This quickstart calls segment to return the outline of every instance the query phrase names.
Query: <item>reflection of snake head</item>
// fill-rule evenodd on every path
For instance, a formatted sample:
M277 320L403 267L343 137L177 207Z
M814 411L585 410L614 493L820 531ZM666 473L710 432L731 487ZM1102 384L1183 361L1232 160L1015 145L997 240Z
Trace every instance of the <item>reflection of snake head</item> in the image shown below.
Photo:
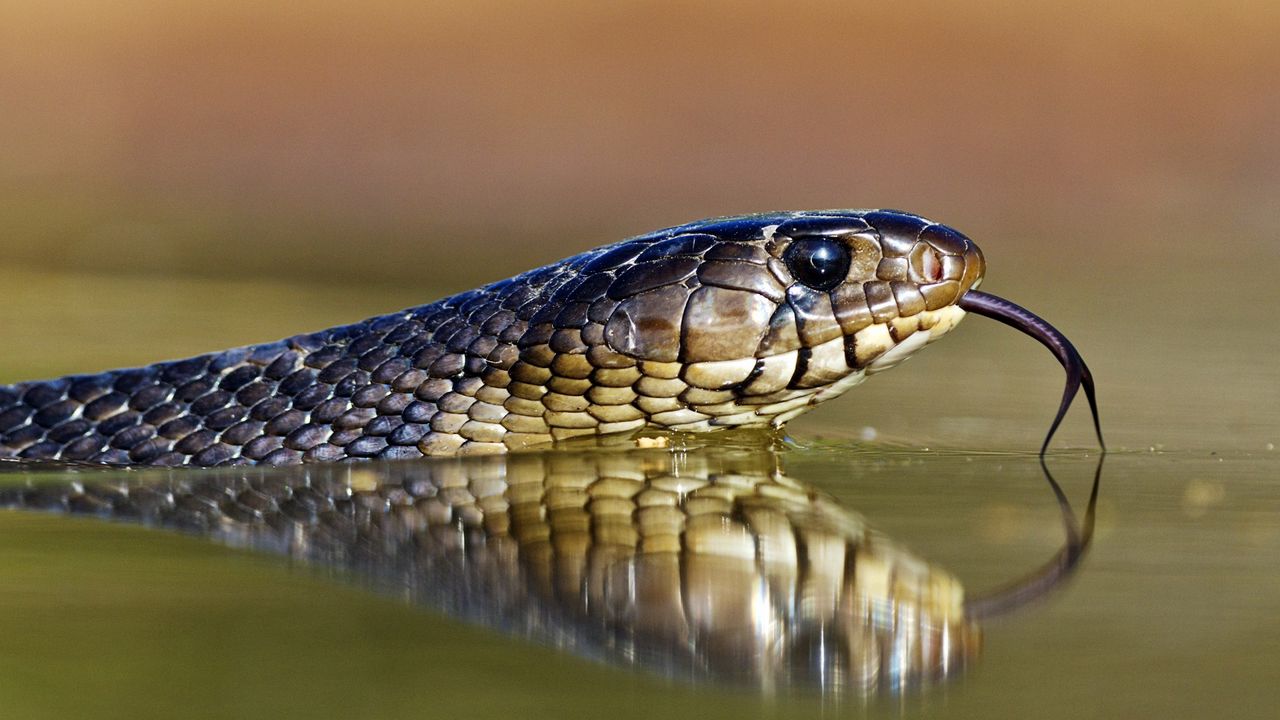
M521 362L511 369L512 378L539 385L547 372L594 381L586 396L601 421L697 430L736 425L779 425L821 401L837 396L870 374L891 367L952 328L964 313L956 301L983 278L984 260L976 245L956 231L912 215L891 211L823 211L746 216L698 222L628 240L565 262L578 275L549 297L521 341Z

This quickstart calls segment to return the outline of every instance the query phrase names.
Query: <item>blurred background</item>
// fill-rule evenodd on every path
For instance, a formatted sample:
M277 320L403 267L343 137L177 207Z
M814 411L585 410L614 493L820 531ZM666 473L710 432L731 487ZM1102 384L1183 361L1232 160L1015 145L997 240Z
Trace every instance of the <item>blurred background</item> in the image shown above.
M1280 384L1275 327L1280 121L1280 6L1273 2L940 3L768 2L317 2L294 4L131 0L51 3L0 1L0 338L0 382L146 362L285 336L426 302L602 243L700 217L775 209L890 206L920 213L969 233L987 252L987 289L1034 309L1072 336L1097 373L1112 442L1121 448L1263 449L1280 441ZM798 426L808 432L963 446L1035 447L1060 389L1056 367L1037 345L985 320L970 320L954 337ZM1069 423L1064 443L1090 442L1082 411Z

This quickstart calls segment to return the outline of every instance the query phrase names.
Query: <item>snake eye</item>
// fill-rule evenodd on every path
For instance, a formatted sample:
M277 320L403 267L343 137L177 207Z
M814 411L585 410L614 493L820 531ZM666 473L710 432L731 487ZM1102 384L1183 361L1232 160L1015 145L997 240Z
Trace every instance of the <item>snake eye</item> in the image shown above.
M823 238L809 238L793 242L782 257L793 276L803 284L817 290L830 290L844 280L847 275L852 259L847 245L839 241Z

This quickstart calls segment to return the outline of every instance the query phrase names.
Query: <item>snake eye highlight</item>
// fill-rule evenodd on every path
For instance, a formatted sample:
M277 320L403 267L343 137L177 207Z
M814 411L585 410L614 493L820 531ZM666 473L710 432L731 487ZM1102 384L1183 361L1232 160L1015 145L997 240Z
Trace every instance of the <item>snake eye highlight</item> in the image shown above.
M791 273L798 281L815 290L830 290L844 280L848 273L851 262L851 256L847 245L839 241L823 238L811 238L794 241L782 257Z

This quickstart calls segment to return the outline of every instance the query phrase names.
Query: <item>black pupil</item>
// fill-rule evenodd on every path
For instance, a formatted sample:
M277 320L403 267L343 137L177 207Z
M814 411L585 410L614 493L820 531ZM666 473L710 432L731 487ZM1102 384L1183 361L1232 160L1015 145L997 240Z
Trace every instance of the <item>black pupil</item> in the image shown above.
M839 284L846 276L850 266L851 258L847 246L841 242L824 238L822 239L803 239L795 241L786 251L784 258L793 276L802 283L812 288L820 290L828 290Z

